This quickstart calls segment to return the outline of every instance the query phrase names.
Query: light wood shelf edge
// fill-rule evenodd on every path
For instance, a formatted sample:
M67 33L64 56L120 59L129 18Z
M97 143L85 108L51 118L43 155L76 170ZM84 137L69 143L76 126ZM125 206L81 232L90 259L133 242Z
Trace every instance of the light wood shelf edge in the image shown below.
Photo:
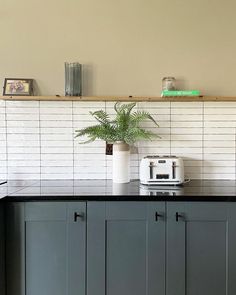
M85 101L135 101L164 102L186 102L213 101L211 102L218 101L236 101L236 97L211 96L188 97L169 97L135 96L83 96L79 97L65 96L0 96L0 100L24 101Z

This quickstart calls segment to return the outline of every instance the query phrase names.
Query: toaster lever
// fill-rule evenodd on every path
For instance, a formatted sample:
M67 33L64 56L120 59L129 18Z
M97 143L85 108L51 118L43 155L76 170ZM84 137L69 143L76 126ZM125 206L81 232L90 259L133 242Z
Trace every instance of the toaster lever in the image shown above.
M153 179L153 172L154 162L150 162L149 166L150 172L150 179Z
M176 162L172 162L172 179L175 179L176 177Z

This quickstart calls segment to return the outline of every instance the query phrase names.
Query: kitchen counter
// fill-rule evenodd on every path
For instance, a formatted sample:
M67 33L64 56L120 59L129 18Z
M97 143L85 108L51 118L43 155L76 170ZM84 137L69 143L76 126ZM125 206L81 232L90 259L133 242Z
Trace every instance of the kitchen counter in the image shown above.
M140 185L138 180L132 181L128 184L113 184L111 180L42 180L40 181L10 181L6 184L0 187L0 199L7 201L47 201L68 200L109 201L168 201L236 201L236 181L226 180L193 180L181 186L162 186L148 187Z

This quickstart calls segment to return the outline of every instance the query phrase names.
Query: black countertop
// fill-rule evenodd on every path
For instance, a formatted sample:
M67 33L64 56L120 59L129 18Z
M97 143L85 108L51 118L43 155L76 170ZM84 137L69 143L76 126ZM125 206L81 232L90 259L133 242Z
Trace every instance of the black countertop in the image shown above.
M128 184L113 184L111 180L42 180L40 181L8 181L8 183L0 186L0 199L4 201L69 201L73 200L90 201L161 201L236 201L236 181L226 180L193 180L183 186L162 186L148 187L140 185L138 180L132 181Z

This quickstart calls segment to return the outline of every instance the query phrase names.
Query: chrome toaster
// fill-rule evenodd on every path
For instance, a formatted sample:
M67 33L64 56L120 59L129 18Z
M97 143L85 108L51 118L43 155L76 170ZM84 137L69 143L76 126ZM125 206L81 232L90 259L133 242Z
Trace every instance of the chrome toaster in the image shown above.
M146 185L180 185L184 183L184 168L183 159L175 156L146 156L141 160L140 167L140 180L141 184Z

